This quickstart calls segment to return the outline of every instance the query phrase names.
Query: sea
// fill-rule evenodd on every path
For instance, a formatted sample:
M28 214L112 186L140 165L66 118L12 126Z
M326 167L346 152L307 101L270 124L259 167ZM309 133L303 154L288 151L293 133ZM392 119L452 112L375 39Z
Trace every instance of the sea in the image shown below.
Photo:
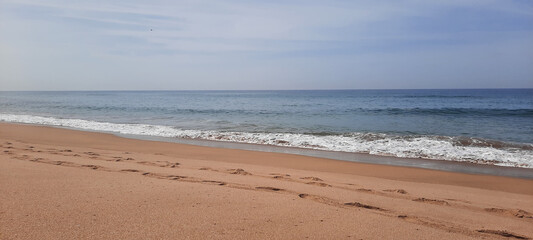
M533 168L533 89L441 89L437 90L297 90L267 91L72 91L12 92L0 91L0 121L53 126L142 137L147 136L169 139L185 139L249 144L337 152L460 162L524 168Z

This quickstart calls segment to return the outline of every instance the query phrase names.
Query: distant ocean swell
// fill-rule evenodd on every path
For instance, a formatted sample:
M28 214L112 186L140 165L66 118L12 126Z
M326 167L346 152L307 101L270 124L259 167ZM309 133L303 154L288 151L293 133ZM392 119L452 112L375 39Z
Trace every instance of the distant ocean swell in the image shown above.
M393 108L387 108L385 109L353 109L352 111L378 114L391 115L439 115L443 116L448 115L455 116L459 115L470 116L484 116L488 117L495 116L505 116L528 117L533 117L533 109L505 109L483 108L411 108L407 109Z
M236 132L193 130L181 129L169 126L142 124L125 124L91 121L79 119L67 119L26 115L0 114L0 121L67 127L88 130L120 133L125 134L179 138L208 140L260 144L334 151L364 153L370 154L410 158L422 158L440 160L446 160L516 167L533 168L533 144L522 144L467 137L432 136L416 135L397 135L378 133L312 134L249 132Z
M346 113L359 114L365 114L389 116L454 116L477 117L499 117L503 116L510 117L533 117L533 109L510 109L488 108L418 108L354 108L342 110L335 110L331 113L338 114ZM165 114L235 114L248 115L265 114L276 115L287 114L287 112L280 110L276 111L271 109L259 110L225 109L205 109L183 108L161 107L144 107L96 106L90 105L74 106L59 104L48 104L46 108L53 108L61 110L76 111L99 112L106 111L110 112L114 111L129 112L153 112ZM6 107L10 107L17 106L17 103L2 103ZM307 107L304 105L285 105L293 107ZM296 111L292 109L293 115Z

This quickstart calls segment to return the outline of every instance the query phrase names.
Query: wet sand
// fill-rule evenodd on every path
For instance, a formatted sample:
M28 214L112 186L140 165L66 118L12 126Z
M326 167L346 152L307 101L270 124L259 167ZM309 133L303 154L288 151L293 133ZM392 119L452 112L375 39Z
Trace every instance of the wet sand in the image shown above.
M349 162L288 154L217 148L123 138L108 134L36 126L0 123L0 239L266 239L522 239L533 238L533 180L496 176L468 174L404 167Z

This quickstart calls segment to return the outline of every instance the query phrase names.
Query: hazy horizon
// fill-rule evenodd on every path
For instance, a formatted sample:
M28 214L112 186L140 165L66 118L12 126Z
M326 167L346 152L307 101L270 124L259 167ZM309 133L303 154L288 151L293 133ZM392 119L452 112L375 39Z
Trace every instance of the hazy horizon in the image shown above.
M388 89L384 88L378 89L379 88L353 89L289 89L158 89L146 90L124 89L112 89L90 90L92 89L84 90L0 90L0 92L86 92L99 91L103 92L110 91L108 92L119 91L127 92L146 91L151 91L155 92L162 91L175 91L177 92L182 91L186 92L187 91L396 91L407 90L405 91L414 90L478 90L529 90L529 89L533 90L533 88L529 87L525 87L523 88L404 88Z
M533 2L493 0L483 1L389 1L385 2L341 1L326 2L314 1L267 2L257 1L208 1L180 2L160 0L148 2L138 1L111 1L73 2L61 0L42 2L31 0L0 0L0 91L104 91L257 90L360 90L533 88Z

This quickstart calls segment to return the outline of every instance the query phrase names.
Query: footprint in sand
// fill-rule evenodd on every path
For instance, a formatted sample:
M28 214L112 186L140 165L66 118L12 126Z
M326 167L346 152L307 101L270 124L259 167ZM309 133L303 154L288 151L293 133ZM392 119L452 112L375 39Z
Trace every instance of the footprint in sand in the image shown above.
M533 215L530 213L524 210L520 209L510 209L490 208L485 208L484 210L488 212L494 213L498 213L504 215L513 216L519 218L526 218L533 219Z
M406 191L402 189L388 189L386 190L382 190L385 192L389 192L403 194L407 194L407 191Z
M316 202L333 206L338 206L342 205L338 202L328 198L315 195L308 194L302 193L303 194L299 194L298 197L305 199L311 200Z
M361 192L366 192L371 193L376 192L374 190L370 189L362 188L357 189L355 190Z
M269 187L259 186L260 187L256 187L256 189L263 190L273 191L277 192L279 191L283 191L283 189L273 187Z
M174 175L166 175L155 173L147 172L143 172L142 175L146 176L160 179L177 180L188 178L189 177L184 176Z
M480 229L482 230L477 230L477 232L491 234L497 235L509 238L522 239L530 239L527 237L518 235L507 231L501 230L492 230Z
M346 206L351 206L355 207L368 209L382 211L386 211L383 209L378 207L365 204L357 202L348 202L343 204Z
M183 179L188 177L183 176L173 175L168 175L164 177L171 180L178 180Z
M456 202L460 202L470 204L472 203L469 201L456 199L446 198L445 200Z
M283 179L288 178L291 176L288 174L272 173L268 174L272 176L272 178L279 179Z
M323 181L323 180L317 177L303 177L299 179L307 180L318 181Z
M220 186L226 185L226 183L221 181L209 180L203 180L202 183L206 183L218 185L222 185Z
M243 169L237 168L239 169L230 169L226 170L229 171L227 172L231 174L244 175L252 175L251 173L247 172Z
M445 201L441 200L432 199L422 198L416 198L418 199L413 199L412 201L428 203L432 204L443 205L449 205L449 203Z
M276 176L272 176L272 178L279 179L284 179L287 177L280 175L274 175Z
M317 182L307 182L306 184L310 185L314 185L322 187L333 187L330 185L325 183Z
M77 166L77 165L71 162L63 161L47 161L41 158L40 159L39 163L40 162L56 165L65 166L71 167L76 166Z
M30 159L30 161L35 162L39 162L45 159L41 158L33 158L35 159Z
M93 165L81 165L81 167L85 167L90 168L94 170L96 170L100 168L101 168L101 166Z
M153 162L145 161L140 161L136 163L146 165L162 167L166 167L175 168L179 166L181 164L179 163L173 163L166 161L157 161Z
M181 164L179 163L172 163L167 167L174 168L175 168L179 166Z
M289 177L291 175L287 174L275 173L269 173L269 175L276 175L281 176L285 176Z

